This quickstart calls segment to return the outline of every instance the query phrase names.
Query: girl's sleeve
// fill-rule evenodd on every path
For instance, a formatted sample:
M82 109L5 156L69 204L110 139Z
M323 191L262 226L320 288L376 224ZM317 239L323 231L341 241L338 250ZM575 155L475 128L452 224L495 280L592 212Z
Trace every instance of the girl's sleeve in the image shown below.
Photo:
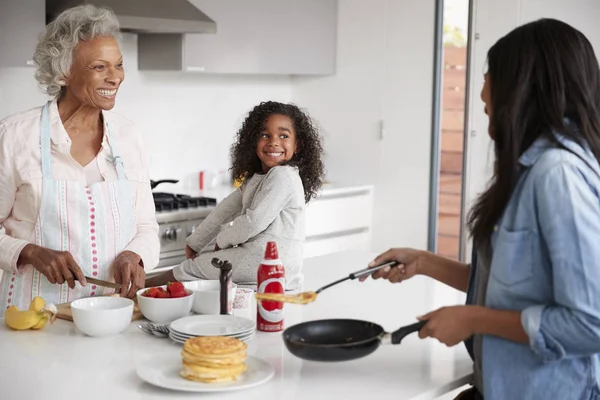
M215 239L222 225L232 221L235 217L241 213L242 207L242 189L238 188L218 204L216 208L209 215L195 230L186 240L188 246L197 252L201 251L210 243Z
M229 224L221 229L217 237L217 245L221 248L227 248L244 243L266 229L276 218L279 214L289 203L294 193L294 174L297 174L296 170L290 167L274 167L265 178L255 196L251 204L242 215L236 218Z

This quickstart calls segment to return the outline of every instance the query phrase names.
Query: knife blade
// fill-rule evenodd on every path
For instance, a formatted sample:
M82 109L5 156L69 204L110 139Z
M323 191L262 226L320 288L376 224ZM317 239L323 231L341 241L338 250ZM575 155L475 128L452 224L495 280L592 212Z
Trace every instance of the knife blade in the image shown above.
M121 289L122 285L122 284L101 280L94 278L85 276L86 282L105 287L117 289Z

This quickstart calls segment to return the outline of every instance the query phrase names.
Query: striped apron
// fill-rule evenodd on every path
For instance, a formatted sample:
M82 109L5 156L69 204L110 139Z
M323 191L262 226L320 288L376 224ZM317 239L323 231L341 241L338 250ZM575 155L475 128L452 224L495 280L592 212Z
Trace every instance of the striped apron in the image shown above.
M87 185L77 182L54 179L52 172L51 145L48 102L42 110L40 140L43 180L40 209L35 228L35 244L53 250L70 252L86 276L96 277L103 280L114 281L111 265L117 255L124 250L134 235L134 190L125 177L123 165L115 141L111 138L108 123L106 129L118 180L110 182L104 181ZM30 265L19 267L19 273L4 273L0 284L0 310L15 305L22 309L27 309L32 298L39 295L49 303L60 304L84 297L108 294L114 290L89 284L83 288L78 282L73 290L66 284L51 284L46 277Z

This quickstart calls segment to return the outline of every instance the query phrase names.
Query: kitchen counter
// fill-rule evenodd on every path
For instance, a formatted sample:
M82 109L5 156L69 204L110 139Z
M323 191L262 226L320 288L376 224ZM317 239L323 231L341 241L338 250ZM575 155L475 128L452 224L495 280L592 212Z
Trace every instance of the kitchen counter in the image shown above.
M399 345L383 345L374 353L362 359L339 363L320 363L303 361L291 355L283 344L280 333L258 333L249 343L248 353L266 360L276 368L275 376L267 383L252 389L211 395L168 391L145 383L135 374L136 365L157 354L177 354L182 347L166 339L160 339L141 332L132 324L124 334L106 338L84 337L71 322L58 320L41 331L11 331L0 321L0 353L3 359L0 368L0 398L13 400L80 399L92 400L109 398L133 400L187 398L254 399L364 399L375 395L379 399L432 399L458 388L471 380L472 364L463 345L449 348L431 339L419 340L416 334L411 334ZM366 319L379 324L389 331L414 322L416 316L430 310L427 292L431 282L417 277L398 286L382 281L346 282L322 292L316 302L306 306L285 305L285 322L288 327L301 321L327 318L349 318ZM348 251L305 260L305 289L314 290L353 271L363 268L373 255L363 251ZM247 312L247 316L255 317L255 312Z

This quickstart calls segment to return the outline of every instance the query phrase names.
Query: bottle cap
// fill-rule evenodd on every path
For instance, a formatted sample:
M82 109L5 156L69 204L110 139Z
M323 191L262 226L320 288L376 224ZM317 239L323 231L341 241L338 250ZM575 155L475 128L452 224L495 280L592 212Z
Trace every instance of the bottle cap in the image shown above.
M277 260L279 259L278 255L278 251L277 247L276 242L272 241L268 241L267 244L264 257L265 260Z

